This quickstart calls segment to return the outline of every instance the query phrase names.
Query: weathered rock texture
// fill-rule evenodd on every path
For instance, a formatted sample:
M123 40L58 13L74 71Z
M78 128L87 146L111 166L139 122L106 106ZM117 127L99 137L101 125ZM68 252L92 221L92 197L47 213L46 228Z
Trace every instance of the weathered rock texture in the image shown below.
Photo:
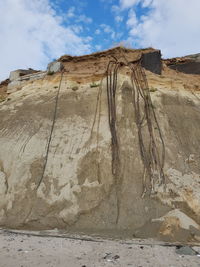
M9 80L12 81L16 80L17 79L26 75L33 74L33 73L37 73L38 71L31 69L26 70L18 69L19 70L11 71L10 73Z
M112 60L116 59L124 60L124 52L126 56L126 60L130 62L136 61L142 57L142 66L146 69L152 72L157 74L161 74L162 68L161 59L161 55L160 50L156 50L151 48L138 50L122 48L119 47L105 51L96 53L90 55L74 57L67 55L62 56L58 61L62 63L64 67L66 72L74 73L79 74L79 73L84 74L92 73L96 75L104 75L108 64L109 59Z
M200 54L195 54L193 55L189 55L184 57L178 58L174 58L165 60L166 64L172 69L188 74L200 74Z
M105 231L121 232L126 231L136 236L151 236L169 240L176 240L197 241L199 237L200 209L200 159L199 155L200 139L200 108L198 86L200 77L177 73L165 67L161 76L146 71L153 104L165 143L166 156L164 170L167 178L165 191L163 186L157 186L155 195L141 197L143 189L142 179L143 175L143 167L140 155L138 136L133 107L131 102L130 87L130 70L123 66L119 72L116 100L117 110L117 125L120 151L121 171L117 184L112 172L111 136L108 121L108 112L105 75L106 65L110 59L112 50L104 56L93 55L81 58L61 58L66 72L52 75L47 75L42 79L24 82L20 90L10 94L8 99L0 104L0 226L16 228L47 229L55 228L98 232ZM141 50L133 52L137 59L141 54Z

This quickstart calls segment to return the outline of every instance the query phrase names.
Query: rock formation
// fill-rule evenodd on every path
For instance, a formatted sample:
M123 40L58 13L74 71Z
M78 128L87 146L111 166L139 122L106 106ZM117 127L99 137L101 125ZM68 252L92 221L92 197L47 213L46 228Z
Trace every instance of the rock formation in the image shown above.
M184 57L176 58L169 59L165 60L165 62L168 66L170 68L178 71L181 72L188 74L200 74L200 54L195 54L193 55L189 55Z
M108 233L115 235L126 235L138 237L152 237L172 241L198 242L200 238L200 159L199 155L200 139L200 100L199 92L200 76L181 73L167 67L166 61L162 64L159 51L151 49L135 50L117 48L112 50L81 57L64 56L56 61L56 66L51 64L47 72L38 72L24 75L0 84L0 94L3 95L0 107L0 223L2 227L33 229L50 229L55 228L81 232ZM135 62L141 58L140 63L145 69L151 100L151 108L155 113L165 146L164 171L165 183L155 182L153 191L147 177L147 193L144 195L144 166L141 156L137 119L132 100L131 69L124 64L124 56L128 62ZM120 170L117 177L112 170L113 155L112 150L112 134L110 130L108 117L107 72L108 63L113 59L121 62L118 71L116 90L116 124L120 161ZM162 145L158 135L159 128L153 124L153 131L159 152ZM144 142L148 143L147 124L142 122ZM143 108L140 98L139 105Z

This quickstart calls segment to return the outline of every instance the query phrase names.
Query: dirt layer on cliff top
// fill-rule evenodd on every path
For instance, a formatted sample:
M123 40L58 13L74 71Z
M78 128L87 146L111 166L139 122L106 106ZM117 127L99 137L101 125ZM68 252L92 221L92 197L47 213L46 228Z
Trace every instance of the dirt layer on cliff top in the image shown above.
M114 48L103 51L81 56L76 56L64 55L59 58L58 61L63 62L73 61L74 62L83 61L93 59L98 59L102 57L109 57L114 55L118 56L122 56L122 53L124 53L127 55L132 55L132 57L135 60L139 59L142 53L147 53L156 51L160 51L152 48L140 49L129 49L122 47L117 47L115 48Z
M133 62L141 59L141 63L143 67L157 74L161 74L161 55L160 51L152 48L142 49L128 49L121 47L117 47L105 51L94 53L89 55L79 56L75 56L65 55L58 59L63 65L66 72L79 74L80 73L85 73L96 74L96 75L105 73L107 67L110 60L114 60L116 59L122 62Z

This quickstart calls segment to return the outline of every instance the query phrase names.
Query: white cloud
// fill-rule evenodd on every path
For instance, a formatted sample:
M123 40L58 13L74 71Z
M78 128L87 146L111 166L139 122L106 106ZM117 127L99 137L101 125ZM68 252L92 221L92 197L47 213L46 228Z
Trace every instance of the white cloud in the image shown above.
M100 45L96 45L95 47L97 51L98 51L102 50L102 46Z
M123 17L118 15L115 17L115 21L118 23L122 22L123 21Z
M85 37L85 41L88 42L90 42L94 39L90 36L86 36L88 37Z
M69 8L66 15L67 20L71 19L75 19L73 20L77 23L81 23L80 22L85 24L89 24L92 23L93 20L89 17L87 17L87 16L83 14L79 14L80 11L80 8L77 8L77 9L73 6ZM75 11L79 12L78 13L78 14L75 14ZM40 1L42 0L38 0ZM83 5L83 2L82 3Z
M120 6L116 5L112 5L111 8L111 12L114 13L115 18L114 16L114 18L117 23L121 23L124 19L125 18L121 15L122 9Z
M114 9L121 9L119 10L124 9L131 8L135 6L140 3L141 3L142 7L149 7L152 3L155 0L119 0L119 4L120 4L118 8L118 6L114 6Z
M83 31L83 27L80 25L71 25L70 27L72 31L76 33L77 34L81 33Z
M92 23L92 19L84 15L79 15L77 19L76 18L76 22L82 22L88 24Z
M152 4L153 0L143 0L142 5L144 7L148 7Z
M101 32L98 28L95 32L96 35L99 35Z
M111 10L112 12L117 14L121 12L121 10L119 6L115 5L114 4L111 8Z
M132 27L136 26L138 22L135 11L133 10L135 9L131 9L129 12L128 16L127 25L127 26L131 28Z
M75 16L75 7L70 7L67 12L67 18L71 18Z
M109 34L111 38L111 39L115 39L116 38L116 34L114 30L112 29L110 25L105 24L101 24L100 27L103 29L104 33Z
M131 27L129 35L135 43L136 40L138 46L146 47L151 46L161 49L164 56L165 57L181 56L189 54L196 53L200 52L200 18L199 14L200 6L200 0L153 0L152 1L146 0L140 0L140 3L144 6L148 6L150 9L146 15L141 17L137 24L134 24L135 20L135 15L133 12L130 16L127 23L129 27ZM120 0L127 4L132 1Z
M66 27L62 25L63 19L61 16L57 16L55 10L50 5L50 0L5 0L0 2L0 51L0 81L8 76L10 71L19 68L26 68L30 67L35 69L46 68L47 63L53 58L56 58L65 53L72 54L82 54L91 52L90 38L84 38L78 35L78 31L73 31L70 26Z
M123 35L123 32L117 32L116 34L115 32L115 37L116 39L120 39L120 41Z
M137 4L140 0L120 0L120 5L122 8L123 9L129 8Z
M111 33L112 31L112 29L109 25L105 24L101 24L100 27L102 27L105 33Z

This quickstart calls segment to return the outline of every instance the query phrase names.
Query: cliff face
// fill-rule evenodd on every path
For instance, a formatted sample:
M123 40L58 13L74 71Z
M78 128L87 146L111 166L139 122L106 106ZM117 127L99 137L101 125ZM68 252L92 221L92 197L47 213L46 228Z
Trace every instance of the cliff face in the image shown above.
M120 155L120 172L117 178L112 172L112 154L111 135L108 119L108 102L107 98L105 68L110 59L109 55L102 57L80 59L74 58L61 58L65 71L34 80L23 81L19 90L10 94L6 100L0 103L0 225L4 227L38 229L56 228L80 231L100 232L107 231L114 233L124 232L136 236L148 237L152 236L167 240L175 240L196 241L200 239L199 227L200 221L200 162L199 153L200 139L199 76L178 74L165 66L162 75L157 75L146 71L153 108L157 117L165 145L165 160L164 171L166 179L166 185L155 184L155 193L143 195L143 164L141 159L135 113L132 101L130 75L130 69L124 66L119 68L116 95L116 121ZM137 56L141 56L139 50Z
M192 55L189 55L184 57L176 58L169 59L165 60L166 63L169 67L170 68L178 71L181 72L188 74L200 74L200 54L196 54Z

